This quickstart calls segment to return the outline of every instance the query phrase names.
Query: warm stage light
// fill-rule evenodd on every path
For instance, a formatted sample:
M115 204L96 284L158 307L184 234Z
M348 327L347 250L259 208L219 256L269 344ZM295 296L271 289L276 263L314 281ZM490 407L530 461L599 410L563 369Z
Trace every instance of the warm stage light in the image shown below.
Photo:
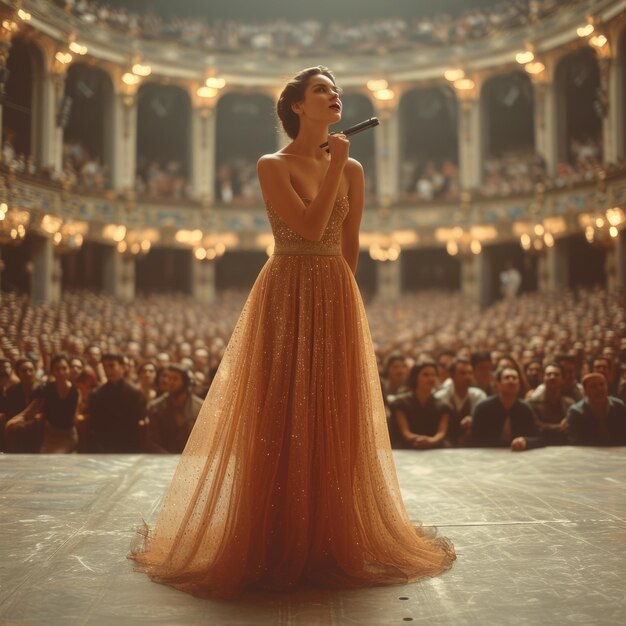
M473 89L475 87L475 83L472 79L468 78L461 78L454 81L454 87L458 90L465 91Z
M524 68L527 73L535 75L539 74L545 70L545 65L538 61L534 61L536 62L527 63Z
M122 81L127 85L134 85L138 84L140 80L139 76L136 75L131 73L125 73L122 77Z
M55 58L59 63L64 64L62 65L69 64L72 60L72 55L68 52L65 53L61 51L60 51L55 54Z
M214 97L217 95L218 91L216 88L208 87L209 86L198 87L196 94L200 97L209 99Z
M368 89L373 92L384 90L388 88L388 82L384 79L374 79L367 81L366 85Z
M577 35L582 38L586 37L590 35L594 32L594 28L593 24L587 24L584 26L580 26L582 27L577 28Z
M534 60L534 55L532 51L526 50L527 51L517 53L515 58L518 63L522 65L529 63Z
M206 87L211 88L217 90L221 89L225 86L226 82L223 78L208 77L205 82Z
M589 39L589 43L594 47L597 48L601 48L603 47L607 44L608 40L606 36L602 34L601 34L593 36Z
M82 45L77 42L74 41L69 44L69 49L76 54L80 55L84 55L88 52L88 48L86 46Z
M454 82L465 77L465 72L461 69L449 69L444 72L444 78L450 82Z
M132 67L132 71L135 75L143 77L149 76L152 72L151 68L148 64L135 63Z
M373 94L376 99L382 101L389 101L395 99L395 92L390 89L382 89L377 91Z

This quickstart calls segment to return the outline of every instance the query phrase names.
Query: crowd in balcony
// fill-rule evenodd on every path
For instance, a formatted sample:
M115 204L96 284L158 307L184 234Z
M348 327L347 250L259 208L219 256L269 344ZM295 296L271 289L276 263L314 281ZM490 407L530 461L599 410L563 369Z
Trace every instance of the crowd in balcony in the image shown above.
M496 1L489 7L467 9L456 14L442 13L407 19L397 17L379 18L350 22L335 20L328 22L312 19L295 22L279 19L271 21L243 23L228 19L209 20L201 17L161 16L154 12L138 13L130 9L92 0L56 0L57 4L87 24L106 25L112 29L148 40L173 41L184 46L228 53L257 52L298 55L335 52L366 53L394 52L422 46L444 46L479 39L503 31L536 23L557 11L564 3L558 0L518 0L514 2ZM568 4L573 4L581 0L569 0Z
M366 304L393 441L401 447L420 448L462 445L506 445L521 450L520 436L526 447L556 443L626 444L626 408L622 403L626 393L626 317L623 294L594 289L547 297L534 293L500 301L483 313L460 294L434 291L405 295L392 304L379 297ZM0 315L0 402L2 445L7 451L180 452L221 359L247 294L228 290L210 308L185 296L141 296L129 305L93 292L66 293L60 303L32 306L26 297L3 293ZM516 406L518 435L502 439L487 428L497 397ZM572 435L567 421L593 420ZM603 422L593 417L598 407L612 415ZM458 406L465 396L468 407Z

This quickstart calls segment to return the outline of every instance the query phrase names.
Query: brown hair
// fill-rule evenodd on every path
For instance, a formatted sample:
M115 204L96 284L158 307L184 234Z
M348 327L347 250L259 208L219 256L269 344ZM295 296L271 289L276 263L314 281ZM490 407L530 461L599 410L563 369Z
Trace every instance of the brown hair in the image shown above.
M277 114L285 132L291 139L295 139L299 131L300 125L300 121L298 115L292 110L292 104L300 102L304 99L304 94L308 81L312 76L319 75L323 75L330 79L336 85L334 76L330 70L323 66L315 66L300 71L288 82L281 93L277 103Z

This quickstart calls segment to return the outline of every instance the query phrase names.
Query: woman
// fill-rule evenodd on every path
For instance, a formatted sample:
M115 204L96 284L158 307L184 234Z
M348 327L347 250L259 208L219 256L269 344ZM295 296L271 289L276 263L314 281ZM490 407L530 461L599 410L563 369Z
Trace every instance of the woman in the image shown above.
M138 368L138 385L144 396L147 404L148 404L157 397L156 384L157 373L156 364L152 361L146 361Z
M43 440L39 452L44 453L68 453L76 450L78 442L78 437L75 424L78 402L78 392L70 379L70 362L68 357L64 355L56 355L51 360L51 369L52 379L43 384L34 392L32 400L26 408L9 422L8 426L20 423L27 424L42 417L43 423Z
M438 369L436 361L423 361L413 366L408 376L407 382L410 392L399 397L392 403L391 407L396 433L396 439L400 447L423 449L441 447L447 432L449 420L449 411L447 406L435 398L433 394L438 382Z
M385 413L366 315L354 277L359 249L358 233L363 205L363 172L359 163L349 158L349 143L345 135L328 135L328 127L341 119L341 103L333 75L324 67L304 69L284 88L277 105L278 116L292 143L258 161L258 174L275 240L275 251L260 272L236 326L171 483L154 529L147 533L147 541L134 555L140 569L159 581L193 593L231 597L244 588L288 589L304 582L340 588L407 582L443 572L456 557L449 541L428 536L412 526L402 502L386 430ZM328 140L329 154L318 146Z

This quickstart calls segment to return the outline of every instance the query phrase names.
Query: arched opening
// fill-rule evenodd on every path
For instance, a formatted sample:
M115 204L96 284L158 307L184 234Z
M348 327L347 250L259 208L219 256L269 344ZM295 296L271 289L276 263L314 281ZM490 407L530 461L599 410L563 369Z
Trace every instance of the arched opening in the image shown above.
M66 175L72 176L75 184L79 187L89 190L101 190L110 186L110 179L112 159L112 127L113 87L110 77L99 68L82 63L76 63L69 68L66 79L64 99L60 107L60 123L64 130L63 153L63 164Z
M449 255L444 248L423 248L421 249L411 249L403 250L401 255L402 269L402 290L406 292L414 292L426 289L441 289L455 291L460 290L460 265L457 259Z
M374 199L376 192L375 147L375 137L374 132L364 132L353 136L350 140L350 155L361 163L364 169L366 200ZM370 99L364 94L346 94L341 97L343 106L341 122L330 130L344 130L375 115L374 108Z
M104 283L103 268L105 264L105 259L109 246L95 241L85 241L84 245L77 251L69 252L61 256L62 272L62 290L85 289L100 291Z
M602 287L606 287L606 259L607 249L601 245L590 245L582 233L568 238L567 242L569 277L569 284L570 288L590 288L595 286Z
M34 174L41 161L37 147L38 125L39 121L35 112L37 99L36 78L41 74L43 61L39 48L33 43L18 36L12 40L7 61L7 72L5 76L5 93L2 105L2 134L3 140L2 153L3 161L14 166L19 171Z
M593 50L587 47L570 54L563 58L557 66L555 80L557 92L557 99L559 148L558 157L561 163L559 175L564 176L592 169L603 160L602 131L603 118L606 113L605 96L601 87L600 72L597 58Z
M218 290L230 289L235 288L248 290L252 287L261 269L268 259L266 252L245 250L232 250L224 254L224 256L216 260L215 283Z
M534 184L543 178L546 172L545 160L535 152L534 133L534 111L532 83L527 74L522 72L512 72L507 74L495 76L486 82L481 91L481 104L484 150L483 181L483 192L488 195L506 195L531 192Z
M135 281L138 293L144 294L157 293L180 293L189 294L191 290L191 282L190 271L191 255L190 250L170 247L153 247L145 257L136 258Z
M458 112L456 96L450 87L434 87L430 88L416 88L404 94L400 102L401 153L400 190L401 197L406 201L428 202L434 200L450 200L458 197L459 187L457 128L458 124Z
M259 157L266 153L276 152L277 146L277 121L272 100L267 96L260 94L227 93L217 103L216 159L215 196L217 203L232 204L258 203L261 195L256 174L256 164Z
M138 193L152 198L173 199L182 199L189 196L190 148L190 135L191 103L188 94L182 89L176 86L148 83L141 86L138 92L137 127L137 172L136 185Z

